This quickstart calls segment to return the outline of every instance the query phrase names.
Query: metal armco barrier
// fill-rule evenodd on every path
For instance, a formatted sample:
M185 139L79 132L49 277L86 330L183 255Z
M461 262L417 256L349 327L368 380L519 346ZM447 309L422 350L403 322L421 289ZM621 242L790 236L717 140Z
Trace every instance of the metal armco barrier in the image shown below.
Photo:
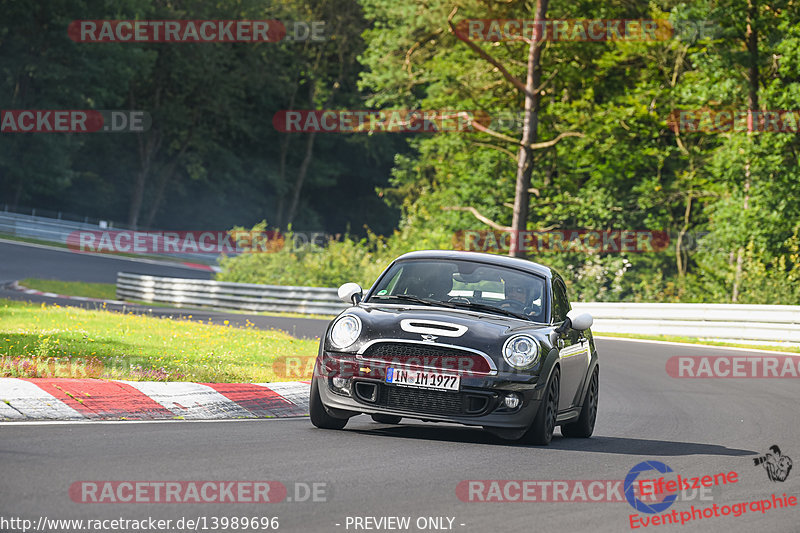
M277 286L150 276L120 272L117 276L117 298L122 299L166 303L180 307L194 307L198 306L255 311L288 312L307 314L337 314L348 306L338 298L337 289L308 287Z
M800 306L776 305L650 303L599 303L573 303L573 308L591 313L595 320L592 331L599 333L621 333L680 336L687 337L800 345Z
M23 214L0 211L0 234L4 234L19 237L62 244L67 244L67 240L71 233L82 231L107 231L111 232L124 230L128 227L119 227L109 223L103 226L98 224ZM172 258L188 259L202 263L216 258L211 254L185 252L165 254L151 253L145 255L155 257L164 256ZM234 252L226 255L236 255Z
M649 335L665 335L757 343L777 343L800 346L800 306L776 305L641 303L572 303L573 308L591 313L594 318L593 333L623 333ZM200 306L257 311L290 312L305 314L337 314L348 306L337 297L337 289L291 286L276 286L149 276L119 272L117 282L117 297L123 299L166 303L180 307Z

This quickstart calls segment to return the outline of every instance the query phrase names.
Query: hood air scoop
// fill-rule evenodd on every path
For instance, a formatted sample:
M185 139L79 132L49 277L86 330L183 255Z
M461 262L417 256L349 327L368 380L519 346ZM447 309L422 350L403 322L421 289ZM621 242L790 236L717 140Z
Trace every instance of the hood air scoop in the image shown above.
M405 319L400 322L401 329L408 332L422 334L430 334L439 336L454 337L458 337L464 334L469 329L465 326L446 322L418 319Z

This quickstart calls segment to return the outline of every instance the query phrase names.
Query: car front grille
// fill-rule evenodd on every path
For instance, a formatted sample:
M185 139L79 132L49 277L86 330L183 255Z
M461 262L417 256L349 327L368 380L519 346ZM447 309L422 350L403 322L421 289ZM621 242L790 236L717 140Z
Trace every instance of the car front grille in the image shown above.
M426 414L461 416L479 416L489 411L492 406L496 404L496 395L484 393L471 393L431 390L381 384L375 405L392 409L417 413ZM362 397L357 394L357 398L362 401L369 401Z
M403 387L383 386L379 400L379 404L393 409L434 414L453 415L463 414L464 393L438 391Z
M492 369L488 361L480 355L469 351L437 345L432 343L418 343L390 342L377 342L368 347L362 355L364 359L378 360L386 363L442 369L442 370L461 371L483 374L490 374Z

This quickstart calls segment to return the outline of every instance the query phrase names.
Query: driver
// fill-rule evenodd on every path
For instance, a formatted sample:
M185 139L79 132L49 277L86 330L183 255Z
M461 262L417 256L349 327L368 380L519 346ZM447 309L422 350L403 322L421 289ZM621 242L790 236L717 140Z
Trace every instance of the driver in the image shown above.
M541 311L541 306L542 288L541 284L526 282L521 279L511 278L504 280L504 295L507 303L502 305L501 308L512 308L511 301L519 304L521 310L525 315L532 316L538 315Z
M518 280L510 279L504 285L505 299L518 302L523 306L527 306L529 302L528 293L528 288Z
M429 292L428 296L433 299L440 301L448 301L450 297L449 294L453 289L453 283L452 272L442 269L432 273L428 284Z

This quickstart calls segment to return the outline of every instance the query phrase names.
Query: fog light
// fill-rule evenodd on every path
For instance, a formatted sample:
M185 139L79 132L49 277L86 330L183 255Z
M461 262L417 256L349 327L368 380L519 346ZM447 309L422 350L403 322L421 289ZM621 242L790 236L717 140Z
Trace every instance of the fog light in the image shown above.
M509 393L511 394L506 395L504 399L504 403L507 408L511 409L515 409L519 406L521 401L518 395L514 393Z
M339 377L333 377L332 382L333 386L338 389L343 389L347 388L348 382L349 381L345 378Z

